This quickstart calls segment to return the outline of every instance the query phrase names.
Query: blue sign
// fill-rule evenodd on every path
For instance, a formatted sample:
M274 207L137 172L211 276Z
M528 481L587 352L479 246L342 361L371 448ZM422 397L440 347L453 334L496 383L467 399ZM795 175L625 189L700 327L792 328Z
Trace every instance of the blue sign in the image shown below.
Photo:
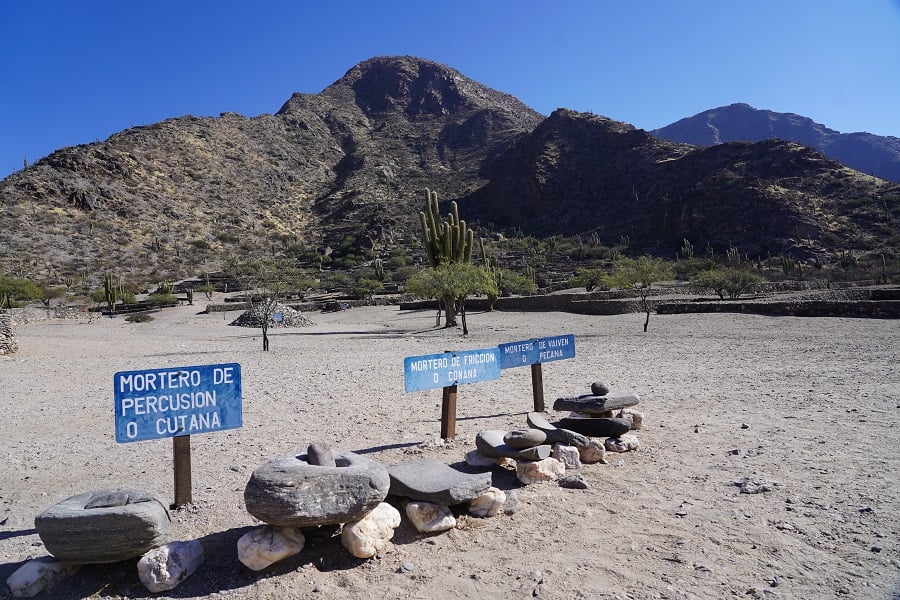
M514 342L499 345L501 357L501 369L504 369L571 358L575 358L575 345L574 334L565 335Z
M451 352L426 356L408 357L404 359L405 388L407 392L435 388L445 387L500 378L500 355L498 347L489 349Z
M115 425L116 442L123 443L210 432L242 427L242 395L240 365L235 363L226 364L195 366L119 372L114 375Z

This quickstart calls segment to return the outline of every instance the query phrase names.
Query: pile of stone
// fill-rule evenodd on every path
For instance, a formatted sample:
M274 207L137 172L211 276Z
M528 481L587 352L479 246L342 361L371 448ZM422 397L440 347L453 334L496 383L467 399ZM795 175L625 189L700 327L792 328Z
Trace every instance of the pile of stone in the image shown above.
M12 325L12 318L10 313L0 311L0 355L14 354L18 349L18 344L13 332Z
M580 472L582 464L605 463L606 452L625 452L640 449L640 444L636 436L626 432L642 428L643 414L631 408L639 403L638 395L629 391L611 391L603 382L594 382L591 387L592 393L579 396L558 398L554 404L555 411L570 411L569 415L552 424L542 412L532 412L527 415L528 428L513 431L483 430L475 436L476 449L466 454L466 463L475 466L498 465L515 470L518 480L526 485L542 482L558 482L561 487L586 489L587 484Z
M197 541L163 543L171 524L169 512L160 500L146 491L131 489L101 489L87 492L70 497L52 506L36 517L35 528L50 555L28 561L7 579L7 585L13 597L31 597L50 589L75 572L84 564L115 563L140 556L137 566L139 578L148 590L154 593L171 590L196 571L204 559L202 544Z
M507 495L501 490L492 486L492 476L490 471L472 474L464 473L436 460L426 458L397 463L388 467L391 483L390 494L402 499L405 513L418 532L433 533L449 530L457 526L457 515L453 512L466 512L471 516L483 518L497 516L507 502Z
M268 326L273 328L304 327L315 325L313 321L303 315L301 312L283 304L276 304L271 310L267 310L265 315L259 308L252 308L244 312L236 319L228 325L235 326L258 328L262 327L263 319L268 319Z
M312 444L304 455L272 459L254 470L244 492L247 511L266 525L250 531L239 539L237 546L239 560L250 569L260 570L300 552L305 544L305 536L311 533L327 537L341 529L341 543L357 558L369 558L384 548L401 522L399 512L392 506L384 502L390 487L388 472L382 464L351 452L336 450L320 444Z

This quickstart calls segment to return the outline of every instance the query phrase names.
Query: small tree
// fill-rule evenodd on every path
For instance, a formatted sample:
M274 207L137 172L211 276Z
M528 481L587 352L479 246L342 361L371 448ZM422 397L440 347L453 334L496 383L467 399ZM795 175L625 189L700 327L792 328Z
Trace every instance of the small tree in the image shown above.
M268 329L281 301L289 291L308 287L310 281L291 263L283 263L275 261L256 261L249 259L242 263L235 263L233 275L248 292L250 312L260 325L264 352L269 350Z
M373 300L374 294L384 289L384 285L380 281L363 277L356 281L353 287L353 293L360 298L370 302Z
M723 269L711 269L700 272L689 282L692 290L699 291L710 290L717 294L723 300L727 294L730 299L738 299L741 295L753 291L757 285L765 281L763 277L746 269L740 268L725 268Z
M672 274L671 265L660 259L644 255L637 258L621 258L616 262L614 271L611 276L611 280L617 287L631 289L637 291L640 297L642 307L646 315L643 330L647 331L651 310L648 298L653 283L670 278Z
M27 279L22 279L0 274L0 309L4 308L12 308L16 302L28 302L42 298L42 292L38 285Z
M498 290L494 279L485 267L466 262L445 262L434 268L423 269L411 277L406 284L406 290L410 293L420 297L440 299L451 298L455 309L460 314L463 330L463 335L468 335L465 306L467 298L473 295L484 294L497 294ZM453 326L448 320L444 327Z

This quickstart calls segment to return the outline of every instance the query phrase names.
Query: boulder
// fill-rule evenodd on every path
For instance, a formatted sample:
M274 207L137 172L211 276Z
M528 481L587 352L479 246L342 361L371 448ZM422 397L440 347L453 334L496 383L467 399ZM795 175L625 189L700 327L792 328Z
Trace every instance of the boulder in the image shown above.
M407 498L449 506L469 501L479 496L492 486L492 477L489 471L473 474L463 473L439 461L427 458L397 463L387 468L390 479L390 494Z
M418 531L424 533L431 533L445 531L454 528L457 522L453 514L447 506L423 501L411 501L406 505L405 510L407 516Z
M591 394L556 398L553 407L555 411L575 411L592 414L603 413L636 405L640 402L637 394L632 391L611 391L603 396Z
M524 449L516 449L511 447L504 443L504 437L507 432L500 430L483 430L476 435L476 447L481 454L488 457L501 458L505 457L517 460L541 460L550 457L551 447L548 445L541 445Z
M640 444L638 438L632 434L626 434L616 437L610 437L605 442L606 449L611 452L622 452L635 451L640 449Z
M618 436L629 431L631 427L631 422L626 419L610 418L589 418L567 417L559 420L559 426L566 429L569 429L590 437L611 437Z
M578 448L581 462L585 464L601 463L605 464L606 449L604 443L597 440L591 440L590 444L584 447Z
M273 525L292 527L310 527L354 521L364 516L384 500L390 487L390 479L384 465L351 452L332 450L336 467L310 464L306 455L273 459L254 470L244 492L245 505L249 513L260 520Z
M126 489L105 489L86 492L66 499L49 508L35 518L35 527L48 552L63 562L87 564L116 562L139 556L163 543L171 523L170 515L165 505L151 494L142 490Z
M400 524L401 516L398 510L389 504L382 502L372 511L360 520L345 524L341 533L341 543L355 557L365 559L370 558L386 548L396 529Z
M630 408L626 408L618 412L617 417L626 419L631 422L631 430L638 430L642 429L644 417L643 413Z
M52 556L44 556L27 561L7 578L6 584L12 597L21 597L30 598L49 590L73 574L79 569L80 565L65 563Z
M517 463L517 477L522 484L529 485L543 482L556 481L565 475L565 466L559 461L553 458L548 458L538 461L523 461Z
M575 447L561 444L557 444L553 446L552 457L558 460L565 466L566 470L581 470L581 463L579 449Z
M507 500L507 496L505 492L495 487L491 487L485 493L471 501L469 507L469 514L476 517L492 517L497 515L503 508Z
M152 594L173 589L197 570L204 561L204 552L202 544L197 540L171 542L152 550L142 556L137 565L139 579Z
M574 473L565 476L559 479L559 486L563 488L574 489L588 489L588 484L584 477L581 473Z
M237 545L238 560L253 571L260 571L277 562L299 553L305 545L305 538L298 528L267 525L253 529L239 538Z
M590 441L586 436L566 429L560 429L550 423L542 413L538 412L530 412L527 416L527 421L530 427L538 429L544 432L547 437L546 442L549 444L562 443L581 448L587 446Z

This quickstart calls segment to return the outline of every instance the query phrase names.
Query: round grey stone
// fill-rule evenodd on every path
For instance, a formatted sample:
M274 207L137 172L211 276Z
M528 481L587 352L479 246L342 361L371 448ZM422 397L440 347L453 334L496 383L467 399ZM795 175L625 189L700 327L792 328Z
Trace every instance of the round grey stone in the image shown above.
M165 505L150 493L141 490L127 489L105 489L91 491L70 497L50 507L35 518L35 528L48 552L62 561L80 564L92 564L117 562L139 556L163 544L171 523L170 515Z
M505 434L503 440L505 444L515 449L522 449L529 448L543 444L547 441L547 434L539 429L530 428L511 431Z
M273 459L254 470L244 492L245 505L249 513L260 520L275 526L306 527L343 523L359 520L374 509L388 494L391 482L386 469L382 464L353 453L336 449L332 451L336 466L332 467L310 464L306 455Z
M592 394L599 396L603 396L607 394L610 390L609 386L606 382L600 381L596 381L591 384L591 390Z

